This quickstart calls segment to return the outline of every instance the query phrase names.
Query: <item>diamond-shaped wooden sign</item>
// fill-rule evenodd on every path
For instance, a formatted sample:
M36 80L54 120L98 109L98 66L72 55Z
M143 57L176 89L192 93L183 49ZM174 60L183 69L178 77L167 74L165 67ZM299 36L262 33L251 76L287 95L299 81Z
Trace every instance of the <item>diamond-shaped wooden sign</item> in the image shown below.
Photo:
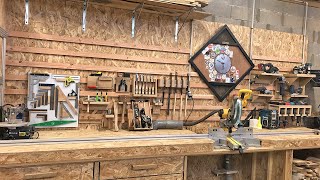
M219 100L219 101L223 101L236 86L243 80L245 76L249 74L254 67L254 65L250 58L239 43L227 25L224 25L219 31L219 32L210 39L189 61L191 65L199 75L202 80L204 81L214 94Z

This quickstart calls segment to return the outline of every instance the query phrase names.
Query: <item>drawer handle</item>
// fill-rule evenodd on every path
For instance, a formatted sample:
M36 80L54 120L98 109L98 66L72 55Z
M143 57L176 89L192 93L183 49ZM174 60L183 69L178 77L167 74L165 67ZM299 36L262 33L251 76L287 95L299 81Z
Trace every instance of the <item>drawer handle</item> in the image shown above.
M38 179L53 178L57 176L57 172L50 172L46 173L37 173L29 174L25 174L24 178L25 180Z
M132 170L137 171L144 170L148 170L155 169L159 166L156 164L147 164L145 165L132 165Z

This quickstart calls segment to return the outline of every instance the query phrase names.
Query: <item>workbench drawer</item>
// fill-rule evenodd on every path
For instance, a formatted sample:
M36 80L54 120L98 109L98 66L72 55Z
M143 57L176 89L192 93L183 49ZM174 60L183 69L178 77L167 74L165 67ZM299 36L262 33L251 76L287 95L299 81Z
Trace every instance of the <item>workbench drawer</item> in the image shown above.
M9 180L40 180L38 179L47 180L92 180L93 178L93 163L86 163L84 164L65 164L57 165L39 166L35 166L19 168L0 168L0 179Z
M132 178L127 178L123 180L183 180L183 175L181 174L170 174L172 175L167 175L151 176L142 177Z
M183 157L166 157L162 158L155 158L137 159L127 160L109 161L101 162L100 167L100 176L101 180L110 179L127 178L138 177L142 177L154 175L158 175L181 174L183 171Z

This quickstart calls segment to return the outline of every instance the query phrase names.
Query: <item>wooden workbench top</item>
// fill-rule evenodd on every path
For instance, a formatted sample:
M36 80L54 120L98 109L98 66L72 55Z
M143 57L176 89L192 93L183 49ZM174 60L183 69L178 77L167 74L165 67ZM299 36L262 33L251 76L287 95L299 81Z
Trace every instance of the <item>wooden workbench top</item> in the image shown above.
M73 143L59 144L30 145L0 146L0 167L13 167L22 166L28 163L28 165L37 164L65 163L76 162L92 162L102 160L106 160L127 159L153 157L168 156L218 154L228 154L239 153L236 151L232 151L225 149L214 149L213 145L214 141L207 138L201 139L162 140L136 140L112 142ZM259 137L262 141L262 147L256 148L250 148L245 152L261 152L292 149L297 149L320 148L320 135L287 135L285 136L269 136ZM186 130L158 130L143 132L134 132L122 131L118 132L106 131L97 131L67 130L62 130L58 131L40 131L40 135L41 139L60 138L72 138L126 136L143 136L172 134L193 134L193 132ZM302 131L307 130L304 128L300 128L296 131ZM289 129L285 130L277 131L289 131Z

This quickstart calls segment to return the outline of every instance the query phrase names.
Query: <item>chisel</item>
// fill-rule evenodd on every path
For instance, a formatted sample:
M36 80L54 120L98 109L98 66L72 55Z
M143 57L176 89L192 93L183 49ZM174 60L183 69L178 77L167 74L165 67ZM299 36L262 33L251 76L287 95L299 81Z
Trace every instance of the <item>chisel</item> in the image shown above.
M181 75L181 79L180 94L180 101L179 116L179 120L181 120L182 116L182 109L183 105L182 107L183 99L183 85L184 83L183 78Z
M174 118L176 110L176 106L177 96L176 98L177 92L177 82L178 84L177 80L178 82L177 76L178 78L177 72L175 72L175 78L174 83L175 81L174 88L174 102L173 107L172 120Z
M170 98L171 94L172 82L172 73L170 73L170 79L169 77L170 85L168 95L168 96L167 111L166 113L168 117L170 113Z

